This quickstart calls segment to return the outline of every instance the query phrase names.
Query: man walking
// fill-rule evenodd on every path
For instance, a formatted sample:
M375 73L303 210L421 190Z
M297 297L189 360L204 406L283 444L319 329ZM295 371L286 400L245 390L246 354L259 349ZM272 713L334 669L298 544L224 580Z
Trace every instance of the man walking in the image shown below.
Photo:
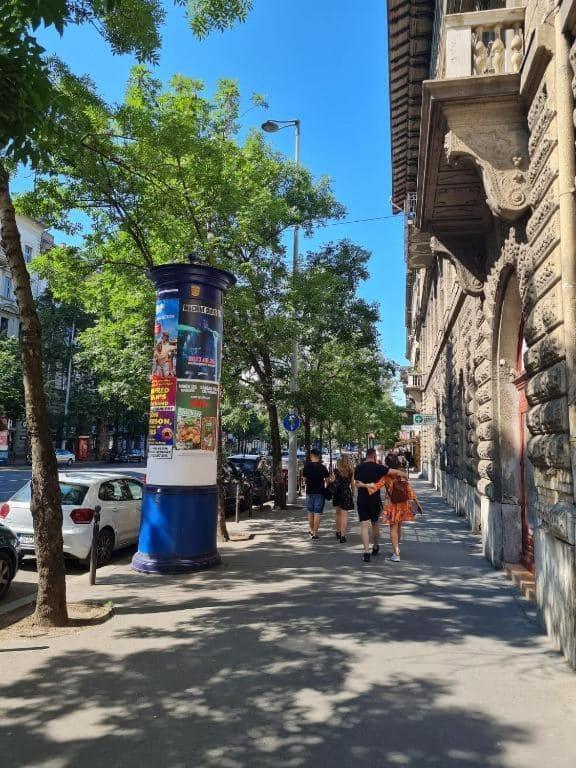
M367 486L378 481L387 474L393 476L406 477L405 473L377 463L377 456L375 448L369 448L366 453L366 458L364 462L357 466L354 476L355 484L358 489L357 502L358 513L361 524L361 533L364 552L363 557L364 562L370 562L372 556L378 555L380 549L379 542L379 519L382 506L380 493L369 494ZM370 528L372 535L372 551L370 554Z
M321 516L323 512L325 503L325 488L326 480L329 476L328 471L321 461L321 454L318 449L314 448L310 450L310 459L304 464L303 475L306 481L306 497L309 526L309 534L311 538L315 540L319 538L318 534Z

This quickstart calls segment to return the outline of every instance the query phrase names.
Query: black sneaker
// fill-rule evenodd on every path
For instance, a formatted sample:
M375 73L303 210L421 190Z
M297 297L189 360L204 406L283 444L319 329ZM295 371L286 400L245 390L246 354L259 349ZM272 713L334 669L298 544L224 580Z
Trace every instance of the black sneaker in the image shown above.
M369 552L364 552L363 557L363 561L366 562L370 562L371 558L371 556Z
M312 539L314 540L318 540L320 538L318 534L314 534L313 536L312 534Z
M340 543L346 543L347 540L346 537L347 536L341 535L339 539Z
M340 541L341 539L341 533L337 531L336 534L336 539Z
M373 556L377 556L380 550L380 546L378 544L374 544L372 550L372 554Z

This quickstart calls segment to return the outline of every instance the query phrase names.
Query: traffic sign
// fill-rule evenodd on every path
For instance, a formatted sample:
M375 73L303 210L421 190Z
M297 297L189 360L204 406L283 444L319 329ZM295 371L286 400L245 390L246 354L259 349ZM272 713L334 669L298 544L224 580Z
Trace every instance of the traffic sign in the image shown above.
M437 418L436 414L415 414L413 417L413 424L419 426L433 425L437 424Z
M400 430L404 432L419 432L420 430L421 425L409 424L403 424L405 425L401 425Z
M300 419L296 413L288 413L283 420L283 425L286 430L290 432L294 432L298 430L300 426Z

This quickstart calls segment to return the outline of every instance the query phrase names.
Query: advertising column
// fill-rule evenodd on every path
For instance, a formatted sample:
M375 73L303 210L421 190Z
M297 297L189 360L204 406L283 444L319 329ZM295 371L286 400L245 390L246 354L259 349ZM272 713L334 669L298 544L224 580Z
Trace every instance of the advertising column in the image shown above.
M208 568L221 562L216 546L217 522L217 457L223 322L223 302L225 291L236 282L234 276L227 272L198 264L171 264L150 270L157 292L149 424L147 482L144 495L138 552L133 559L133 567L141 572L172 573Z

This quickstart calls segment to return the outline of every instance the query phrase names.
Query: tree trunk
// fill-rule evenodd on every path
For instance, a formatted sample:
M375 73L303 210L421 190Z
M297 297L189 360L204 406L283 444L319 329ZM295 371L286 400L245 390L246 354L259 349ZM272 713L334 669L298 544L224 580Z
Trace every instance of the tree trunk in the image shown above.
M108 434L106 418L101 417L97 419L97 460L107 460L108 448Z
M41 329L32 294L29 276L24 258L9 189L9 174L0 162L0 202L1 244L11 272L21 323L21 350L27 426L32 457L32 480L31 509L33 521L38 575L38 591L34 622L44 626L63 626L67 624L66 588L62 530L62 512L57 463L51 439L41 363Z
M271 398L264 396L269 419L271 435L271 444L272 466L275 508L286 509L286 490L282 468L282 456L281 439L278 418L278 413L276 404Z
M224 463L225 459L224 454L223 435L222 428L221 413L219 419L217 470L218 505L217 520L217 537L219 543L229 542L230 538L227 528L225 513L226 506L225 504L224 481Z
M328 421L328 439L329 461L329 471L332 476L333 471L332 448L332 426L330 421Z
M311 419L309 415L304 415L303 422L304 420L304 444L305 448L306 458L309 459L309 457L311 446Z

